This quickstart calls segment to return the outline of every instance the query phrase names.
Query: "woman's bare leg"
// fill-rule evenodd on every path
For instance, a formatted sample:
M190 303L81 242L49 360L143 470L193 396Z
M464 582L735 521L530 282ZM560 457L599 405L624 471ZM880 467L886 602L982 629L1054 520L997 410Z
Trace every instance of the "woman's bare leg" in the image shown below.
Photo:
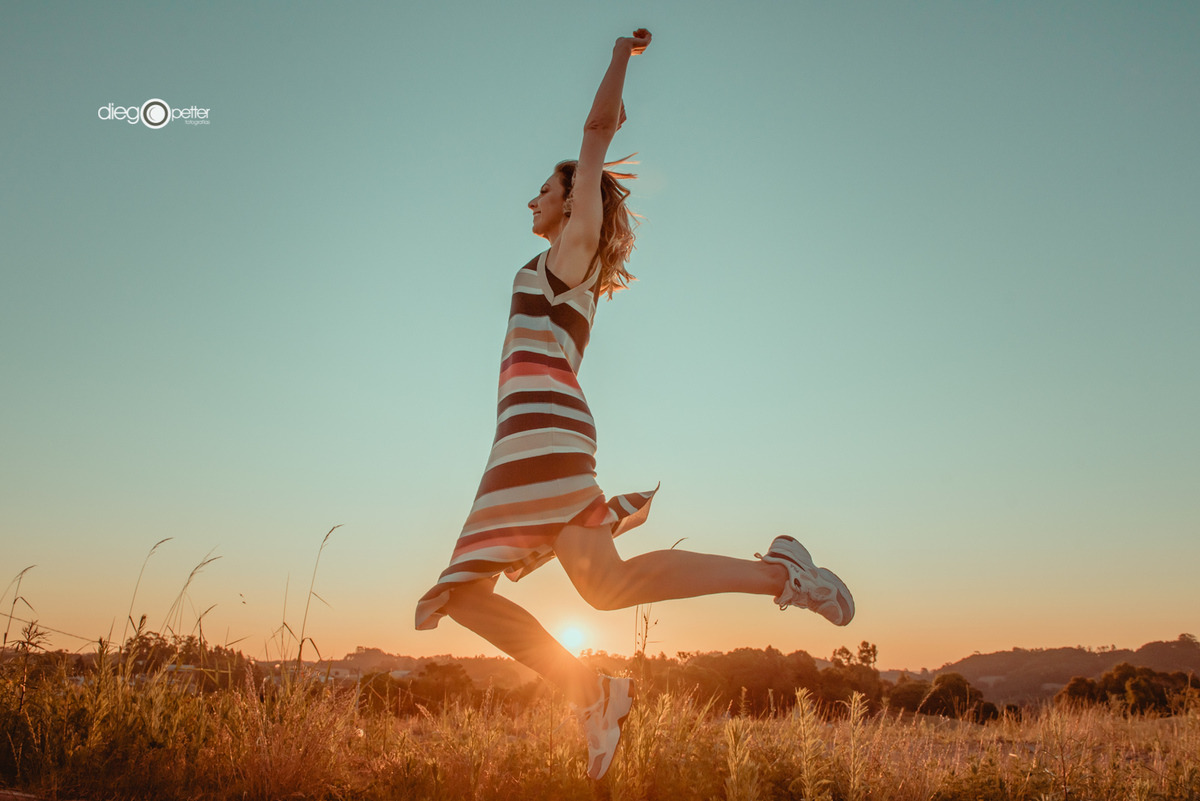
M659 550L623 560L616 551L609 529L566 526L555 542L555 553L583 599L599 609L618 609L666 600L730 592L778 596L788 577L786 569L778 564L677 550Z
M533 670L561 689L571 701L581 706L588 706L599 697L597 674L585 666L554 639L529 612L507 599L494 593L495 578L462 585L453 590L446 608L450 617L463 626L481 636L517 661Z
M655 551L623 561L617 554L609 529L567 526L555 542L555 552L582 598L599 609L619 609L646 603L728 592L777 595L787 579L786 570L778 564L676 550ZM528 611L494 592L495 578L463 584L453 590L446 608L450 617L560 688L575 703L587 707L599 697L597 675L561 646Z

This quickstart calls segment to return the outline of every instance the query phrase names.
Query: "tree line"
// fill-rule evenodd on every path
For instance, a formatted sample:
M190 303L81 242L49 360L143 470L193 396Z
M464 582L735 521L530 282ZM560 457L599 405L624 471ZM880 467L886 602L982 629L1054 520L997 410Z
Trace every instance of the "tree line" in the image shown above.
M1017 706L997 707L958 672L940 673L930 681L901 674L895 682L883 678L877 668L878 648L865 640L854 651L840 646L823 665L802 649L785 655L775 648L742 648L727 652L680 652L674 657L640 653L631 658L584 651L583 660L603 672L637 677L642 695L651 699L663 693L692 695L716 713L761 716L786 712L794 705L797 690L805 689L829 717L843 714L854 694L861 695L869 711L946 716L984 723L1021 712ZM439 710L451 705L494 703L518 713L552 691L540 678L517 686L479 685L458 661L432 661L409 673L370 672L358 678L333 682L319 665L257 662L232 649L209 644L196 637L166 637L139 627L115 653L106 642L94 658L41 650L33 639L8 650L6 667L15 668L14 658L19 656L25 678L60 671L83 682L98 669L97 660L116 658L129 680L164 672L200 693L227 689L236 681L262 686L285 679L322 679L341 691L355 691L362 710L404 716ZM1075 676L1055 695L1055 703L1071 706L1105 706L1126 714L1171 715L1200 705L1200 677L1180 671L1163 672L1122 662L1097 678Z
M1139 714L1172 715L1196 706L1200 698L1200 679L1193 674L1180 671L1162 672L1146 667L1136 667L1128 663L1121 663L1095 679L1084 677L1075 677L1055 695L1055 703L1067 706L1082 707L1103 705L1126 713Z
M785 654L770 646L764 649L743 648L723 653L680 652L676 657L637 655L631 659L586 651L581 658L599 671L630 674L639 680L639 695L651 699L662 693L693 695L717 714L763 716L790 711L799 689L805 689L828 717L844 714L853 695L861 695L869 711L939 715L985 722L999 718L1002 711L982 698L982 693L958 673L939 674L932 682L902 676L896 683L882 678L876 666L878 651L875 645L864 640L854 652L844 646L836 650L823 668L805 650ZM360 683L360 706L371 711L405 715L441 710L451 704L480 704L488 701L518 712L551 690L539 679L514 688L478 687L460 663L428 663L414 673L398 678L382 672L364 675Z

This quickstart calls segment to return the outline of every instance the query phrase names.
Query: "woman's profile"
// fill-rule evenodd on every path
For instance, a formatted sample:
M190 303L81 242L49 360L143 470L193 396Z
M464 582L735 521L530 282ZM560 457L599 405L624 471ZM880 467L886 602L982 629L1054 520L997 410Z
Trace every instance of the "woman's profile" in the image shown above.
M606 498L595 479L596 429L577 377L599 297L625 288L632 277L624 267L634 246L625 189L618 181L632 177L605 169L608 146L625 119L622 94L628 63L650 45L651 33L643 29L618 39L587 119L577 160L560 162L529 204L533 233L549 241L549 249L530 260L515 276L500 370L496 434L482 481L447 568L417 604L416 628L431 629L446 614L556 685L574 703L589 741L588 776L598 780L609 768L637 691L631 679L598 675L560 645L526 610L493 591L500 572L515 580L556 557L582 597L597 609L613 610L667 600L730 592L770 595L781 608L793 606L814 610L836 625L846 625L854 615L853 599L846 585L831 571L816 566L805 548L791 536L778 537L753 560L675 550L649 552L624 561L616 551L613 538L646 520L655 490Z

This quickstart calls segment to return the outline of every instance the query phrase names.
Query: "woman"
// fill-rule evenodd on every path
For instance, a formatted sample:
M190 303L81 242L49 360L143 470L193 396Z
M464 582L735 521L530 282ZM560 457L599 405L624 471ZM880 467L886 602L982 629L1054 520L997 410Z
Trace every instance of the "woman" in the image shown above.
M773 595L778 606L811 608L838 625L846 625L854 614L853 600L844 583L829 570L816 567L804 547L790 537L780 537L755 561L673 550L652 552L623 561L614 548L613 537L645 521L654 491L606 499L595 481L596 430L577 377L599 295L624 288L632 276L624 269L634 242L625 201L629 193L616 179L632 177L604 170L607 147L625 118L621 97L628 61L649 46L651 34L643 28L619 39L588 116L578 161L559 163L530 204L534 232L551 246L517 272L500 375L497 433L483 480L448 567L417 605L416 628L431 629L446 614L558 686L574 702L588 736L590 777L597 780L607 772L636 692L631 679L599 676L562 647L527 611L493 592L500 571L515 580L556 556L581 596L596 608L609 610L666 600L728 592Z

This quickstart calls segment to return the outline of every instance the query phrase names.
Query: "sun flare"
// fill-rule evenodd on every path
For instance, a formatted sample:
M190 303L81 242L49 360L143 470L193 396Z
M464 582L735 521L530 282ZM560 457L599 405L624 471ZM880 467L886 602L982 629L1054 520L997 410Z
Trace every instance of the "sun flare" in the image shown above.
M583 649L586 638L586 634L583 628L577 625L572 624L562 628L559 637L561 644L569 651L573 653L577 653Z

